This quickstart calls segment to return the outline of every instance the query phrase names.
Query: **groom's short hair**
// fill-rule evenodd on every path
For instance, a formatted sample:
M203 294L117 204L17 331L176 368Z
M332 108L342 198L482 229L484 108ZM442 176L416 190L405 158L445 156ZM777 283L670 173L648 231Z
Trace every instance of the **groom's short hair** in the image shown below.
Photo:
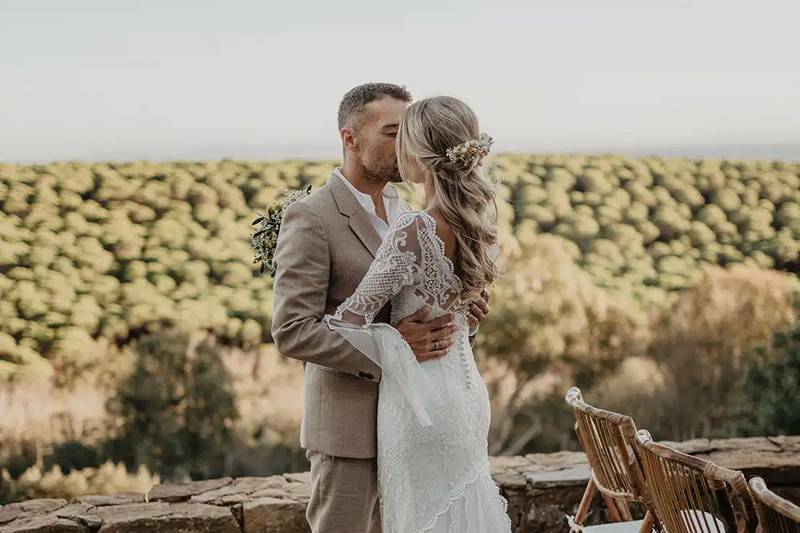
M354 118L363 113L367 104L373 101L388 96L406 102L411 102L412 98L411 94L404 86L388 83L375 82L373 83L366 83L355 87L345 94L339 106L338 113L338 126L340 130Z

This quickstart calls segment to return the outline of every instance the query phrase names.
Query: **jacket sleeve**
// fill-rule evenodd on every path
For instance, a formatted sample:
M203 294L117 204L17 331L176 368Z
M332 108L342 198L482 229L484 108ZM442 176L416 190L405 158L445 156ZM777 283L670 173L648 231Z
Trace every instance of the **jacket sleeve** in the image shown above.
M330 275L330 256L326 230L320 217L304 201L296 201L287 207L282 220L275 253L276 271L273 286L273 318L271 332L278 351L285 356L306 362L310 362L342 371L376 382L380 380L381 371L379 366L321 321L325 313Z

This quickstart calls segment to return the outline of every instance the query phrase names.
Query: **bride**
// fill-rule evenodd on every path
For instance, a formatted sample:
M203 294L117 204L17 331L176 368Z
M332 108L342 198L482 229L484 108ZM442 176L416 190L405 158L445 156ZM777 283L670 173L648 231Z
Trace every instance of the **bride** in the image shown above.
M474 112L459 99L443 96L418 101L407 108L400 124L396 142L399 171L405 181L425 185L425 209L403 213L394 220L369 269L354 293L322 320L381 367L377 428L377 458L381 516L383 533L508 533L512 530L506 502L490 475L487 447L490 413L488 391L476 367L468 335L469 304L497 277L497 239L495 191L481 163L493 140L481 132ZM457 331L446 355L420 363L401 334L389 324L373 323L374 316L391 299L393 324L424 306L430 306L433 317L452 312Z

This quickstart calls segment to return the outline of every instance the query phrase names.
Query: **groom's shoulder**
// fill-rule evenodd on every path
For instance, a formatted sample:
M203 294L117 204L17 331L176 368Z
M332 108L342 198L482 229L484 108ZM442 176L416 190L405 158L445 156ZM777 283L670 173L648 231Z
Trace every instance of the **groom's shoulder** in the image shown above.
M334 200L329 185L326 184L316 190L312 190L310 194L303 199L309 207L317 209L327 208L332 205Z
M311 212L319 216L324 218L331 208L335 208L335 203L328 185L324 185L318 189L312 190L310 194L301 199L294 202L288 206L286 212L293 211L300 213L304 213Z

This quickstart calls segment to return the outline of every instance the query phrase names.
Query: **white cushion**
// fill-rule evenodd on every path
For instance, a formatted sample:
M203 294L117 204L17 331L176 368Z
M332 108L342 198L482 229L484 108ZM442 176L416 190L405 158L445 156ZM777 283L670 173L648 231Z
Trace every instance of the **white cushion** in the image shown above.
M615 522L595 525L585 526L582 528L584 532L609 533L613 533L638 532L642 526L643 520L634 520L636 521L619 522Z
M699 530L703 531L703 530L716 533L718 527L719 531L724 533L725 529L723 523L713 515L707 512L696 510L689 510L687 511L681 511L686 527L691 531L697 531L699 525ZM714 522L716 521L717 527L715 527Z
M716 533L715 521L718 529L721 533L725 532L724 524L710 513L694 510L690 511L681 511L685 522L687 523L687 528L692 531L696 530L695 524L699 524L701 530L706 530L711 533ZM625 522L615 522L589 526L585 526L581 529L586 532L603 533L615 533L638 532L642 526L643 520L636 520ZM696 517L691 515L697 514Z

